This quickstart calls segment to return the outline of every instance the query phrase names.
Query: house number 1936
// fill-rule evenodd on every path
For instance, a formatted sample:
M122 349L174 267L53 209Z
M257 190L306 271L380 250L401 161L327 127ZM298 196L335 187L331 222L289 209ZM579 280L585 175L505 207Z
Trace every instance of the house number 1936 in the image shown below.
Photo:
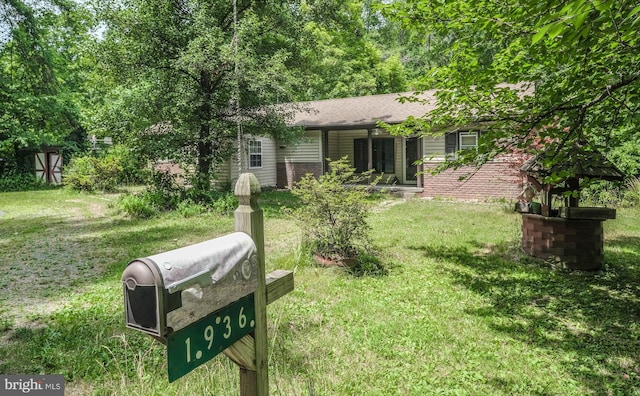
M255 319L254 296L251 294L178 331L168 336L167 349L167 354L169 377L170 382L184 375L215 356L246 335L252 332L255 327Z
M216 327L222 327L223 331L222 336L226 341L232 336L233 332L232 321L231 317L227 315L222 318L218 315L215 319ZM206 348L208 352L214 344L214 335L216 332L213 325L208 325L204 328L203 337L207 344ZM238 314L237 325L237 329L241 330L245 328L247 324L247 317L244 312L245 309L242 305ZM192 356L191 337L187 337L185 340L186 352L186 358L187 364L191 362L193 357ZM198 350L195 354L195 359L201 359L203 354L202 350ZM252 319L250 323L251 328L255 327L255 321Z

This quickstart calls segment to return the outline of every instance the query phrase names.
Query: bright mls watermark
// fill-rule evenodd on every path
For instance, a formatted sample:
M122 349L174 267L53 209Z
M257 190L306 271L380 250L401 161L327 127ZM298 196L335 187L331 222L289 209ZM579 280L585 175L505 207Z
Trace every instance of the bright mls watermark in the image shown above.
M64 389L65 381L64 376L60 375L0 375L0 396L26 395L25 394L40 396L64 396Z

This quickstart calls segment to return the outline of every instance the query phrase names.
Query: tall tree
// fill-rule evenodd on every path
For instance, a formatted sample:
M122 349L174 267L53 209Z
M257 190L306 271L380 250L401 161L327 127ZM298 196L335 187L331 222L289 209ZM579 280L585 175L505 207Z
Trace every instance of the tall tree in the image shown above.
M407 83L405 65L399 55L386 49L396 39L382 40L380 34L386 27L382 17L375 9L376 0L340 0L308 0L302 2L301 17L304 23L301 40L301 49L299 57L299 72L306 83L298 93L295 99L302 100L313 100L385 93L404 91Z
M237 0L200 1L128 0L96 4L99 14L105 21L104 37L98 44L99 70L107 72L106 85L114 87L102 103L100 114L93 121L96 128L131 138L139 152L150 158L168 158L195 165L197 185L207 189L211 178L213 165L229 158L233 153L240 121L242 132L288 139L293 132L284 126L288 110L281 106L269 106L277 103L289 101L295 79L288 69L291 53L295 50L298 20L296 2Z
M61 145L70 134L81 132L77 106L77 93L81 86L80 74L73 65L78 54L78 43L86 32L82 14L73 2L58 0L39 2L37 7L21 0L0 0L0 169L14 169L19 149L43 145Z
M469 152L445 166L456 166L466 163L481 164L502 153L525 150L538 141L559 141L566 145L579 141L588 141L606 153L628 172L640 173L640 156L630 153L640 142L640 37L637 33L640 22L640 8L635 0L610 0L560 0L506 2L498 0L462 0L454 2L431 0L402 0L386 5L383 11L386 16L402 23L405 29L421 34L451 39L451 44L447 50L448 65L425 70L422 88L439 87L438 108L423 118L421 128L432 133L448 126L483 122L488 131L477 151ZM562 161L560 155L549 159L550 163ZM519 84L506 87L503 83Z

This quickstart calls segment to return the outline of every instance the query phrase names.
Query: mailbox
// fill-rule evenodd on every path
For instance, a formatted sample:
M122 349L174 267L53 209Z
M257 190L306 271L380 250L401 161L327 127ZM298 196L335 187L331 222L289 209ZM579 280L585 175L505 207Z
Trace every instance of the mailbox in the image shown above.
M258 263L257 250L255 244L249 235L241 232L235 232L219 238L131 261L124 270L122 277L125 306L125 317L127 327L139 330L165 340L171 332L176 331L252 293L257 289Z

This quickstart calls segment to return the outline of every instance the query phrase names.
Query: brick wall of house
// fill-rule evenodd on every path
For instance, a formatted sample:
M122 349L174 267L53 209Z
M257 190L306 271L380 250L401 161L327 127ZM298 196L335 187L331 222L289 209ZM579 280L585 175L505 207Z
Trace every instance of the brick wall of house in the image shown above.
M280 188L293 188L295 182L299 181L304 176L309 173L310 173L318 177L322 175L322 162L277 162L277 186Z
M460 199L475 199L480 200L505 198L509 199L516 198L523 189L523 178L509 161L497 161L483 165L478 171L473 167L466 167L455 170L448 170L437 175L423 174L424 197L438 197ZM426 162L424 167L434 166L440 163L432 162ZM469 178L460 181L458 177L472 173Z

